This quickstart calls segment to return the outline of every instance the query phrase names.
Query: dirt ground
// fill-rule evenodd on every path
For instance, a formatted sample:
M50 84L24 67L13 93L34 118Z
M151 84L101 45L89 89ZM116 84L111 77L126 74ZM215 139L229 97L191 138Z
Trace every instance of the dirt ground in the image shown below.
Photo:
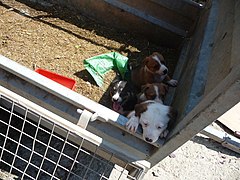
M32 69L39 68L43 68L74 79L77 81L76 91L81 94L89 98L102 104L107 105L105 96L103 96L115 74L109 71L110 75L106 75L104 81L105 83L103 88L99 88L85 69L83 65L83 60L97 55L114 51L126 56L133 60L140 60L155 51L161 52L168 61L170 66L175 63L177 59L176 50L172 49L163 48L151 43L142 37L138 37L134 34L119 32L114 29L102 25L86 17L72 12L65 8L46 3L42 7L24 0L17 1L9 0L4 0L0 2L0 53L5 56L23 65Z
M106 84L103 89L98 87L83 67L83 60L100 54L115 51L127 56L131 59L141 59L155 51L161 52L170 63L169 65L172 70L177 58L177 50L164 48L150 42L145 39L134 34L118 32L110 27L105 27L86 17L72 13L70 14L68 9L63 9L57 6L50 4L45 1L44 8L35 4L28 3L23 0L16 1L12 0L0 0L0 54L34 70L35 68L40 67L63 75L75 79L77 83L76 91L81 94L93 100L101 103L107 105L108 101L105 96L113 76L110 76L105 80ZM147 173L144 180L153 179L220 179L225 180L240 179L240 155L222 147L220 144L201 136L196 136L191 140L174 152L175 156L166 158Z
M236 180L240 179L240 154L234 152L221 146L222 145L212 140L205 136L198 134L174 152L172 156L167 157L149 171L144 178L144 180L156 180L160 179L167 180L191 180L195 179L204 180Z

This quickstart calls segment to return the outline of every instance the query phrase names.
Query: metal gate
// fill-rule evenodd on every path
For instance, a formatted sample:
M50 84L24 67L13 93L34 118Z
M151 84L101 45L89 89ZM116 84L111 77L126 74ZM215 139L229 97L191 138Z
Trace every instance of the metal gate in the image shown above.
M101 143L102 139L56 115L0 86L0 122L1 126L0 133L0 165L1 169L21 179L138 179L142 174L144 169L134 164L121 160L113 153L103 148L99 147ZM135 173L129 174L129 170ZM35 107L34 111L31 107Z

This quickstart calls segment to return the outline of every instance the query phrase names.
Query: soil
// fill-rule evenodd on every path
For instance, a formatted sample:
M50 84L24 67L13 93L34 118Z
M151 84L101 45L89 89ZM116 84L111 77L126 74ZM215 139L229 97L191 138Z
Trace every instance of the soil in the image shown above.
M198 134L175 151L175 152L164 159L151 169L148 172L145 176L143 180L157 180L161 179L166 180L191 180L195 179L204 180L236 180L240 179L240 154L234 152L224 147L220 144L216 142L201 134Z
M128 32L121 32L110 27L106 27L85 16L72 12L65 8L51 4L45 1L44 7L27 1L21 0L16 1L12 0L1 0L0 5L0 54L5 56L33 70L38 67L49 70L68 77L75 79L77 82L76 92L102 104L109 106L109 102L108 95L109 85L114 77L115 73L110 71L106 76L104 88L98 87L83 66L83 60L97 55L113 51L118 52L126 56L131 60L140 60L155 51L162 53L169 63L168 65L170 70L174 70L178 54L177 50L161 47L148 41L148 40ZM143 180L152 179L227 179L240 179L240 155L224 148L219 144L205 137L200 136L196 136L174 152L174 155L166 158L148 172Z
M142 37L137 37L137 35L126 32L122 32L112 28L104 26L87 17L73 12L66 8L46 3L42 6L23 0L16 1L10 0L4 0L0 2L0 54L1 54L31 69L40 68L49 70L76 80L77 82L76 92L102 104L108 105L106 96L108 89L110 83L116 74L110 71L105 77L104 81L105 83L103 89L97 86L93 79L85 69L83 65L83 60L100 54L111 52L118 52L123 55L128 57L132 61L141 60L148 55L155 51L162 53L167 60L169 68L173 71L177 58L177 51L173 49L164 48L150 42Z

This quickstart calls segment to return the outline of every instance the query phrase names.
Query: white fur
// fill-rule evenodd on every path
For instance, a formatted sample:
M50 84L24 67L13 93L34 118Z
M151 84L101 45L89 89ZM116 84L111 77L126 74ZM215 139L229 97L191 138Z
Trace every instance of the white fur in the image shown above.
M161 63L161 62L158 56L156 55L155 55L151 57L153 58L151 59L157 60L155 61L159 62L160 65Z
M172 79L167 82L167 83L172 86L177 86L178 82L177 80Z
M112 96L112 99L118 102L121 102L122 100L122 98L121 98L119 93L118 92Z
M164 69L165 70L168 70L168 68L164 65L160 63L161 65L158 71L155 72L158 74L164 76L165 75L164 79L166 76L166 74L163 74Z
M128 122L126 124L127 129L131 132L134 133L136 132L139 124L139 118L135 116L135 111L134 113L130 118Z
M122 93L123 88L121 88L119 92L118 90L112 97L112 100L114 100L118 102L122 102L122 97L120 95L121 91ZM125 86L127 82L125 81L120 81L117 83L117 87L120 88L121 84L124 84L121 86Z
M137 129L139 124L141 124L143 129L143 139L148 142L153 143L157 141L159 137L163 137L167 136L165 131L167 127L168 123L170 119L169 115L168 115L170 110L169 106L166 106L158 102L152 101L145 101L145 102L141 104L148 103L149 103L145 112L141 113L140 118L135 116L135 111L131 112L128 116L129 120L126 124L127 129L132 132L136 132ZM151 103L148 102L153 102Z
M163 104L163 102L161 98L160 97L159 90L158 92L158 88L155 84L154 87L154 89L156 94L156 98L154 99L155 101L160 103Z
M169 70L168 69L164 64L162 64L158 56L157 55L153 55L155 56L151 56L153 57L151 58L155 60L161 65L159 70L155 72L158 73L156 74L163 75L163 71L165 70ZM165 78L164 76L163 80Z

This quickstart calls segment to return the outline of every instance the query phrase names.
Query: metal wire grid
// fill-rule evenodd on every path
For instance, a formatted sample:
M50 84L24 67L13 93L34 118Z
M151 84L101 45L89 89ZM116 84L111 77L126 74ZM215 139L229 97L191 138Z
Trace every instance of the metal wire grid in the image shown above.
M40 115L0 94L0 169L4 170L12 174L16 175L21 179L74 179L136 179L141 176L143 169L127 162L121 167L117 166L113 163L116 156L112 153L86 140L65 128L45 118ZM84 148L86 144L91 145L91 150ZM127 170L128 169L135 170L130 176ZM100 150L102 155L104 153L104 158L97 155ZM74 137L76 141L72 142L70 137ZM55 132L62 131L61 136ZM78 142L77 144L73 142Z

